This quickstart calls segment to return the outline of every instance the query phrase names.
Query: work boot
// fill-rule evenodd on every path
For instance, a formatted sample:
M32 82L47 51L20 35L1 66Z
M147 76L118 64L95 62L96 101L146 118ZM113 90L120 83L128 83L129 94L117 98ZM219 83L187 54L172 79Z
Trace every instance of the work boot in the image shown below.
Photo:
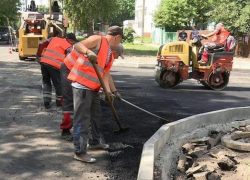
M61 138L65 140L70 141L70 142L73 141L73 137L69 129L63 129L61 134Z
M51 107L49 102L44 102L44 105L46 109L50 108Z
M97 150L105 150L109 149L110 146L107 144L101 143L101 142L98 144L94 145L90 145L89 143L88 148L88 149Z
M91 157L91 156L86 153L84 154L76 154L74 155L74 159L76 159L76 160L88 163L92 163L96 162L96 159Z

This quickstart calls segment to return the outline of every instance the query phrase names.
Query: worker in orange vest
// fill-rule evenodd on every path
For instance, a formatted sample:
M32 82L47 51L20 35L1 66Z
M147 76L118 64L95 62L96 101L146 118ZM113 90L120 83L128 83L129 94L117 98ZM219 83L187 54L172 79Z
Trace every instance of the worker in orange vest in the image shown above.
M75 154L74 159L85 162L92 163L96 161L96 159L87 154L87 144L89 149L108 149L109 145L100 142L100 126L102 114L101 109L99 92L101 85L92 64L97 63L98 68L102 77L109 72L113 62L114 58L111 52L111 49L115 49L121 41L123 37L123 31L121 27L117 26L113 26L108 29L107 34L105 37L98 35L94 35L74 45L74 47L80 55L70 72L68 78L72 82L73 92L74 109L73 132L73 141L75 149ZM110 96L113 100L113 98L109 84L109 78L104 78L104 82L106 86ZM89 135L89 126L91 126L91 132Z
M62 88L63 106L62 111L63 109L63 118L61 126L60 124L60 129L62 129L61 136L61 138L71 142L73 138L71 133L70 130L72 126L74 117L73 98L73 94L72 90L71 81L67 79L69 73L80 54L75 50L72 51L72 52L68 54L64 60L64 63L62 63L60 71L61 77ZM124 58L123 55L124 48L121 43L114 49L112 49L112 53L115 59L118 59L118 57ZM116 96L121 98L121 96L117 90L113 82L113 80L109 73L108 73L106 74L105 74L104 78L110 78L110 86L111 90Z
M222 23L218 23L216 26L216 29L212 32L206 35L201 35L206 38L207 37L212 37L212 41L214 42L205 43L203 47L200 50L199 55L201 56L201 60L197 62L200 64L206 64L208 61L208 50L213 50L211 49L219 48L225 46L228 36L229 38L230 33L225 29L223 24Z
M38 58L42 57L40 61L39 61L41 65L42 79L43 87L43 96L44 104L45 108L49 108L51 103L52 95L52 89L51 80L55 88L56 94L56 105L61 107L62 103L62 91L61 86L60 71L61 65L67 53L67 50L77 41L75 35L72 33L70 33L66 35L66 38L58 37L53 37L42 42L39 45L37 53ZM47 49L45 51L42 56L42 53L45 48Z

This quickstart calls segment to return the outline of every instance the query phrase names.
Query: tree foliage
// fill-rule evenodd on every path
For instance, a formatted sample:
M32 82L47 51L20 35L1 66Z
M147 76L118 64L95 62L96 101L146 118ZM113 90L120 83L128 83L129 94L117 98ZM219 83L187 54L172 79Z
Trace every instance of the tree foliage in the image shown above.
M226 28L232 32L237 36L241 36L244 33L250 33L250 1L242 0L218 0L214 5L213 10L208 13L210 15L210 19L216 22L222 22L225 26Z
M154 21L157 26L178 27L183 26L190 27L192 21L194 21L194 23L203 25L204 22L206 22L207 18L206 12L210 9L211 5L211 0L204 1L196 0L162 0L159 6L154 15Z
M0 25L8 26L6 25L8 25L7 18L8 18L11 24L12 24L13 26L14 22L18 21L18 12L20 4L20 0L0 0Z
M154 15L154 21L157 26L176 27L182 27L180 26L190 27L192 22L197 25L197 24L202 27L207 22L207 17L206 13L208 12L211 7L211 0L204 1L196 0L162 0L159 6Z
M117 4L118 4L117 8L118 10L116 14L115 13L112 19L111 18L112 23L117 25L121 26L123 25L123 21L126 20L130 20L134 19L135 15L135 0L117 0Z
M75 24L73 25L79 29L87 29L88 33L91 34L93 33L93 27L92 29L93 21L106 22L107 22L117 13L118 7L117 9L118 5L117 0L69 0L65 0L63 1L64 5L64 8L69 18L69 19Z

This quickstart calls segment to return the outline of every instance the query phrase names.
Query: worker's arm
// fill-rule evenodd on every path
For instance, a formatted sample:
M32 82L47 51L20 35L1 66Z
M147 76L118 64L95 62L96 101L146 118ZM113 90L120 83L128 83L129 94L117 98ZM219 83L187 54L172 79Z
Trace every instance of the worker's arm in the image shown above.
M74 45L74 49L77 49L75 50L82 54L87 54L87 51L93 49L99 49L100 47L101 40L101 36L96 35L92 35L94 36L91 36L85 40L79 42Z
M107 91L107 92L111 94L110 80L110 74L108 73L104 73L103 79L105 87L106 87Z
M219 29L217 29L212 32L206 35L206 37L210 37L218 33L219 31Z
M99 51L101 42L101 36L95 35L93 36L91 36L85 40L82 41L76 44L75 44L74 48L77 49L75 50L81 54L87 54L88 56L89 61L94 64L97 63L97 55L92 51L90 50L93 49L98 49Z
M120 93L118 92L116 88L112 77L110 73L106 73L109 75L109 84L111 91L115 96L118 100L122 100L120 99L122 98Z
M49 44L53 37L48 39L44 41L43 41L40 43L39 44L37 52L37 56L40 57L42 56L43 51Z

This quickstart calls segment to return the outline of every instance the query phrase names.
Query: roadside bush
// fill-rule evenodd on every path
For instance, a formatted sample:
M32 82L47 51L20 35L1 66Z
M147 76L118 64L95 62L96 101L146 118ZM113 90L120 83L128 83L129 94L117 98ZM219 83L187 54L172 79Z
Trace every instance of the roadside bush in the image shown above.
M133 33L135 33L135 32L132 27L128 27L130 28L125 28L124 31L124 40L122 41L129 43L133 43L134 39Z

